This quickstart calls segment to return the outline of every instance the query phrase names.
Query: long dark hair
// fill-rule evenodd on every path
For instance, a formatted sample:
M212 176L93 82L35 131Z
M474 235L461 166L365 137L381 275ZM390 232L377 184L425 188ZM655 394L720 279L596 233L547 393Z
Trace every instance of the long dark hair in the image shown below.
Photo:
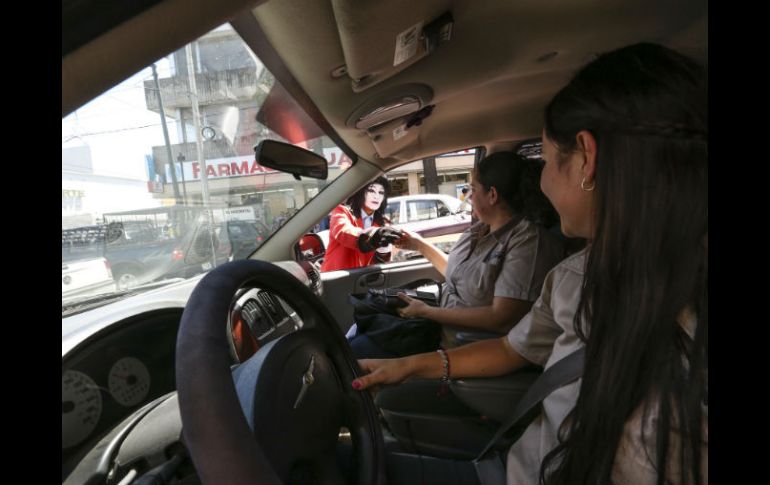
M374 222L381 226L386 225L390 221L384 217L384 213L387 207L387 201L389 190L389 183L386 177L380 176L375 180L367 184L353 195L349 197L346 203L355 217L359 217L362 209L364 208L365 196L368 187L373 184L379 184L383 186L385 193L384 197L380 206L373 214L373 218Z
M620 441L629 418L640 408L643 418L658 416L652 442L642 428L643 443L656 451L649 457L656 468L658 485L663 485L673 466L681 472L681 483L701 483L708 478L701 476L702 404L707 405L708 340L707 249L708 215L707 71L695 62L667 48L647 43L630 46L602 55L578 72L572 81L554 97L545 110L545 135L557 145L562 158L576 148L576 133L587 129L595 138L597 147L595 181L595 234L587 260L583 291L574 324L579 337L586 342L586 361L578 402L560 431L560 444L543 461L540 478L542 484L609 483ZM691 310L697 322L693 339L681 327L683 311ZM671 442L672 430L678 434L679 447Z
M504 151L492 154L482 159L476 168L476 177L479 183L488 191L494 186L499 195L513 213L521 215L526 219L532 222L541 224L547 227L553 225L558 220L556 212L550 202L541 191L539 182L542 169L542 164L534 160L528 159L514 152Z

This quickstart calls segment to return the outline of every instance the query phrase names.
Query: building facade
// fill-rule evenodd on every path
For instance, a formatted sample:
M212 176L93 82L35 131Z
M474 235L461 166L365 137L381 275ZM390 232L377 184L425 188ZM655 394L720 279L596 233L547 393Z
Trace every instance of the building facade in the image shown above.
M282 110L291 111L294 120L307 116L284 91L267 69L249 52L231 28L220 28L170 56L172 67L170 77L146 80L144 86L147 109L160 113L162 107L167 119L173 119L167 129L175 131L177 143L154 146L148 162L148 189L154 197L167 203L203 204L203 183L208 185L209 203L236 206L260 202L266 206L266 224L279 215L289 215L351 163L347 156L331 143L325 143L312 122L283 126L280 119L266 119L255 105L280 105ZM275 138L277 134L290 142L313 139L306 148L324 156L330 161L328 181L308 180L295 181L292 176L262 167L254 160L254 146L260 139ZM472 150L438 157L435 162L439 192L455 196L459 193L458 186L469 183L474 157ZM422 161L416 161L393 170L387 175L392 182L392 195L425 193L426 186ZM193 100L197 100L198 122L194 120ZM194 80L189 79L190 63L194 72ZM221 55L223 42L228 55ZM202 181L204 163L207 181Z

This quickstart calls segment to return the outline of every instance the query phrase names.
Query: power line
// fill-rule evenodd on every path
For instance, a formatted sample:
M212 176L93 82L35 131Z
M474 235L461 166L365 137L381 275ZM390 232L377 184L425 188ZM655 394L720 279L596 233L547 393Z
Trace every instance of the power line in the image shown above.
M114 178L132 182L142 183L147 181L147 173L141 175L131 174L127 172L119 172L101 171L97 173L91 172L84 172L70 168L71 171L65 175L78 176L99 177ZM74 167L78 169L82 169L82 167ZM65 167L63 164L63 171Z
M160 122L136 127L129 127L120 129L100 131L88 133L80 133L79 136L87 136L105 134L131 130L136 129L142 129L155 126L161 126ZM258 109L258 107L251 106L245 107L240 107L230 106L221 111L205 112L205 117L222 115L226 113L228 108L235 108L239 111L244 111L254 109ZM180 124L180 120L167 116L166 118L171 120L168 122ZM85 119L91 119L101 115L93 115L95 116L88 117ZM186 124L189 124L190 120L186 118L185 120ZM76 134L71 137L77 136Z
M101 135L106 134L122 132L133 130L144 129L146 128L160 126L160 122L136 127L130 127L118 129L86 133L81 133L78 135L71 137L74 138L80 135L80 137ZM180 123L176 120L172 120L172 123Z

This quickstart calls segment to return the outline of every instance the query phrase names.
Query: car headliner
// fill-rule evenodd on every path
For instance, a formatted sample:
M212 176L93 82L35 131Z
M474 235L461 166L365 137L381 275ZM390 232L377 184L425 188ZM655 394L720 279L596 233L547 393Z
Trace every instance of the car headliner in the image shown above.
M603 0L571 0L502 2L498 0L393 0L388 2L355 0L290 0L259 2L239 0L167 0L158 2L146 1L144 11L127 10L128 19L101 35L80 35L77 48L62 55L62 112L63 116L149 63L229 20L246 42L320 124L337 132L339 145L384 170L429 155L482 145L490 152L512 147L518 141L540 136L543 106L577 69L599 53L635 42L650 41L666 44L707 63L707 1L629 0L610 2ZM392 130L405 122L405 117L367 131L350 126L350 117L362 106L383 104L395 96L412 94L414 84L425 85L432 94L427 101L436 107L422 125L411 128L408 135L394 141ZM454 20L451 39L424 57L393 67L394 37L419 21L425 24L449 10ZM356 89L357 77L331 75L340 67L374 81L367 89ZM63 16L63 31L80 26ZM114 12L102 30L115 24ZM96 6L95 0L76 3Z

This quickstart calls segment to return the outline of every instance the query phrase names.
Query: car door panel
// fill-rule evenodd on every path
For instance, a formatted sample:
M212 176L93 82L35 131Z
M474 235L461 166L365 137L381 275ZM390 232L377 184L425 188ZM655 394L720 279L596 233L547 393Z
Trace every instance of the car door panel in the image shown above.
M356 282L356 288L372 288L381 287L385 285L386 278L384 273L380 272L376 272L374 273L369 273L364 276L360 277Z
M345 333L353 323L353 310L348 302L348 298L351 293L364 293L369 287L381 288L400 287L420 279L431 279L443 282L443 277L426 259L422 258L417 260L379 265L373 265L361 268L321 273L324 286L322 299Z

